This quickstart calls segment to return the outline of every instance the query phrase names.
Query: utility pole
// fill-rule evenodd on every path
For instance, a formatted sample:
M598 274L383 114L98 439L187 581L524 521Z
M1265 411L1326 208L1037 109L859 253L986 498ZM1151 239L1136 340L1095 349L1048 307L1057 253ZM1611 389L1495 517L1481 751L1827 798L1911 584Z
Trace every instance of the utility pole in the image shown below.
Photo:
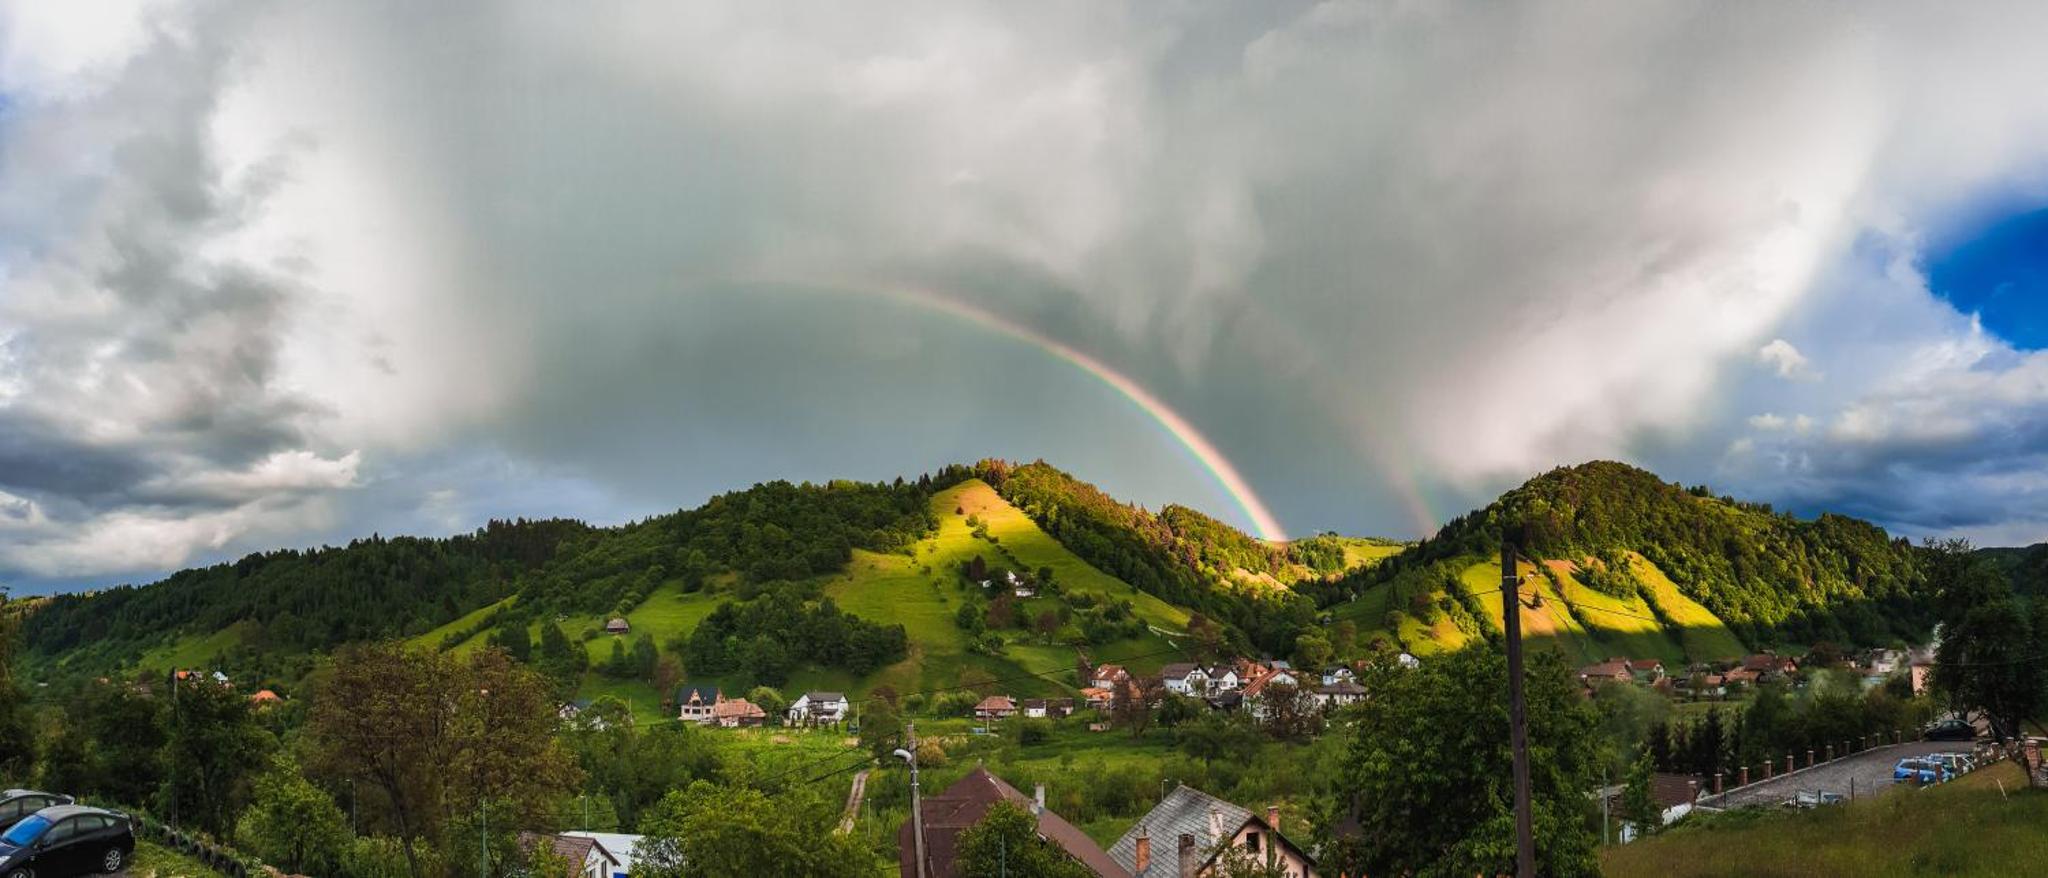
M480 853L481 873L482 878L489 878L489 842L488 819L488 799L482 803L482 817L481 824L482 828Z
M917 878L929 878L927 862L924 828L922 823L920 777L916 751L916 742L913 722L907 722L905 726L906 748L897 750L894 754L908 763L911 775L911 806Z
M1524 689L1523 650L1519 613L1521 606L1517 560L1517 548L1522 536L1519 529L1503 528L1501 546L1501 589L1509 682L1511 739L1517 852L1517 878L1534 878L1534 845Z

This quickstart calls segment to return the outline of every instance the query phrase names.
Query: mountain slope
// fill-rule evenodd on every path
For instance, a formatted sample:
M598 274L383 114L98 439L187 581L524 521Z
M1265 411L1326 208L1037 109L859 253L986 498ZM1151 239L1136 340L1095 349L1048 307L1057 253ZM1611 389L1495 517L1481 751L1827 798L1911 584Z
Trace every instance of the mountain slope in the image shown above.
M1351 575L1339 586L1345 600L1336 612L1362 629L1427 653L1499 632L1499 535L1504 527L1522 531L1522 554L1541 563L1523 566L1545 606L1523 611L1525 629L1575 657L1652 656L1668 659L1725 657L1750 648L1828 641L1873 644L1924 637L1928 616L1917 589L1922 580L1915 548L1866 522L1827 513L1810 521L1665 482L1648 472L1619 463L1595 462L1544 473L1486 507L1451 522L1439 534L1366 571Z

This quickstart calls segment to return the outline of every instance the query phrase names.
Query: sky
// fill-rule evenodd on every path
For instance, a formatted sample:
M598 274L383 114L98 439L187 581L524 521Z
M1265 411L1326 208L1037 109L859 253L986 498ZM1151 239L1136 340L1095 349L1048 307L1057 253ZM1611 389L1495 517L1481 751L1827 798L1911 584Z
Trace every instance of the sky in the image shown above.
M379 533L452 534L512 515L633 521L767 479L895 478L981 458L1044 459L1137 503L1186 503L1269 537L1334 531L1415 538L1547 468L1611 458L1802 514L1853 513L1910 537L1961 536L1996 546L2048 540L2048 80L2048 5L1333 2L1326 3L291 3L274 0L0 0L0 582L28 592L147 580L183 566Z

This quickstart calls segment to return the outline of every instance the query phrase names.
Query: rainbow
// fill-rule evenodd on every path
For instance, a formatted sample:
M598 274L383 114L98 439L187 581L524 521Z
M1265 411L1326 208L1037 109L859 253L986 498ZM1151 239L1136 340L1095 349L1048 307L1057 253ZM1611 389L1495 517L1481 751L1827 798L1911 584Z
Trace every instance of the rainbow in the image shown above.
M1094 377L1130 401L1190 453L1228 495L1262 539L1281 543L1288 540L1284 527L1234 465L1192 423L1135 380L1093 356L1019 322L953 298L904 285L848 285L792 281L787 286L876 296L947 315L1040 349Z

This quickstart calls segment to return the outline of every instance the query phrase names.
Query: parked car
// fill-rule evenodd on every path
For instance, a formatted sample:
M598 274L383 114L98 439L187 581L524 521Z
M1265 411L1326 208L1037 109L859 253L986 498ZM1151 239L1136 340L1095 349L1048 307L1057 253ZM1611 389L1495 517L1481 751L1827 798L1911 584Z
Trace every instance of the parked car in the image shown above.
M1944 782L1952 778L1954 774L1942 762L1933 759L1909 757L1898 761L1894 771L1894 783L1915 783L1926 785Z
M1952 776L1957 776L1968 773L1977 767L1973 759L1970 755L1958 752L1940 752L1927 754L1922 758L1939 762L1947 768Z
M1795 798L1785 803L1797 808L1809 809L1827 805L1841 804L1846 800L1842 794L1815 790L1801 790L1796 793Z
M136 847L132 823L126 814L85 806L66 804L45 808L19 821L0 836L0 878L60 878L104 872L116 873L127 865Z
M1959 718L1952 717L1928 725L1923 730L1923 739L1931 741L1974 741L1978 733L1972 724Z
M4 832L14 824L44 808L62 804L69 804L74 801L70 796L23 789L9 789L0 792L0 832Z

